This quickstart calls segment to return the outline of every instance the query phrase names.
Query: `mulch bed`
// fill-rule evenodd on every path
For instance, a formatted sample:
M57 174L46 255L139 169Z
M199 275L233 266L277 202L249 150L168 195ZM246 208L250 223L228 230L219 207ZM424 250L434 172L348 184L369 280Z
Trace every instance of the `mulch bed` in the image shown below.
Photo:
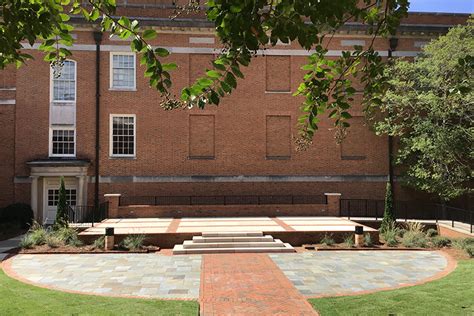
M88 245L77 247L67 246L63 246L52 248L46 245L42 245L31 249L22 249L18 248L10 250L9 253L30 254L76 254L95 253L99 254L104 253L153 253L159 251L160 249L159 247L151 246L145 246L139 250L132 250L134 251L119 248L112 250L106 251L102 249L93 248L92 246Z

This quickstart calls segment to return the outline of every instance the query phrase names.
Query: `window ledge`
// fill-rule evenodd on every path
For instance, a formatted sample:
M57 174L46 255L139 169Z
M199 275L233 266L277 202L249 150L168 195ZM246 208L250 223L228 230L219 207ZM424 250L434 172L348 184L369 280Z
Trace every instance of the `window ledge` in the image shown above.
M135 156L109 156L109 159L114 160L135 160L138 158Z
M138 90L135 88L117 88L111 87L110 89L109 87L109 91L117 91L128 92L126 91L131 92L135 92Z

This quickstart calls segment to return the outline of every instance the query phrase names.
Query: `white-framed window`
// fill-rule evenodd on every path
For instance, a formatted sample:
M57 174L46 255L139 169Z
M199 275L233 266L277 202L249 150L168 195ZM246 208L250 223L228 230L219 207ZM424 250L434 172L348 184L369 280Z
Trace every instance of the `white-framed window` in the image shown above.
M76 102L76 62L72 60L65 60L58 79L54 76L52 68L50 72L51 80L51 98L53 102L63 103L72 102Z
M50 128L50 138L49 155L52 157L74 157L76 150L76 144L75 139L76 137L75 132L75 128L73 127L54 126Z
M136 157L136 115L130 114L110 114L110 157Z
M47 200L48 206L56 206L58 205L59 197L59 189L48 189L48 193ZM75 206L77 202L77 193L76 189L69 189L65 188L66 194L66 199L67 203L71 206Z
M136 57L134 53L122 53L110 52L110 89L127 90L136 90Z

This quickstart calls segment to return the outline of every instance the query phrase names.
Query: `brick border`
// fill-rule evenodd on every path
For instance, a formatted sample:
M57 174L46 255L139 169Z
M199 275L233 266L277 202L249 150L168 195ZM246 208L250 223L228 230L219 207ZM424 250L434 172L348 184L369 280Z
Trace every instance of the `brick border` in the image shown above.
M447 253L440 250L434 251L443 256L447 261L447 265L445 269L432 276L414 283L410 283L398 285L399 286L381 288L372 290L368 290L353 292L342 292L335 294L312 296L306 296L307 299L327 298L331 297L354 296L369 294L372 294L378 292L394 290L425 284L442 278L448 275L456 269L457 265L457 261Z
M73 290L59 288L55 286L50 286L38 283L35 283L21 276L14 271L11 266L12 260L16 254L12 254L11 256L7 256L1 263L0 261L0 267L8 277L29 285L41 288L65 293L82 295L89 296L95 296L117 298L126 298L137 299L150 300L179 301L194 301L198 302L198 298L159 298L161 297L154 298L142 296L127 295L121 294L106 294L85 292ZM52 254L43 254L47 256Z

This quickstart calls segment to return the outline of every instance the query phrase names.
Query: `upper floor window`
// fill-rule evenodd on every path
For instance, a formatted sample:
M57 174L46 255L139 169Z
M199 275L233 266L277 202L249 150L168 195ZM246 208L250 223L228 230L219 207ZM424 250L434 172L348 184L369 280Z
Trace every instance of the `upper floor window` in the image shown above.
M61 157L71 157L75 156L75 130L72 126L71 128L65 127L52 127L50 134L50 156Z
M135 71L135 53L111 53L111 58L110 89L136 90Z
M76 62L71 60L66 60L61 70L59 78L55 78L52 74L52 86L53 84L52 93L52 100L59 102L76 102Z
M110 153L112 157L135 157L136 147L136 119L135 115L111 115L110 122Z

